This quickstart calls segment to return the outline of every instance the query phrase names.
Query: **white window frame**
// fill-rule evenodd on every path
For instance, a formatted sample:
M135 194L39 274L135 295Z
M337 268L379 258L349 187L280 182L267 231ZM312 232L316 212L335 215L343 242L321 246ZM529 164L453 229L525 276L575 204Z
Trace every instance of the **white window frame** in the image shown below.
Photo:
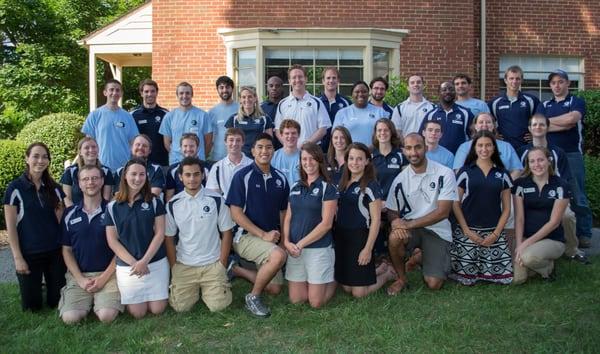
M265 74L264 69L264 52L266 48L273 47L334 47L338 48L347 47L363 47L363 70L364 80L368 82L373 78L373 48L382 48L390 51L389 65L390 69L390 74L399 75L400 59L400 45L402 40L410 31L403 29L357 28L247 28L241 29L221 28L217 31L222 37L226 48L227 72L228 76L234 76L234 70L235 50L255 48L256 52L256 71L257 83L257 92L260 97L265 96L263 80Z

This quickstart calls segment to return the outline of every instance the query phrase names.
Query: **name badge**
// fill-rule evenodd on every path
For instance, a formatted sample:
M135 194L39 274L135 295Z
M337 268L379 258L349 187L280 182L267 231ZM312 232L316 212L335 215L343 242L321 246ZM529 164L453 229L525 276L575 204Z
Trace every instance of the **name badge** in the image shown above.
M70 220L69 224L72 225L73 225L82 221L82 218L81 217L77 217L77 218Z
M388 164L387 167L391 169L396 169L400 168L400 165L398 164Z
M534 193L536 191L534 187L529 187L531 188L524 188L523 191L525 193Z
M459 120L452 120L452 123L456 124L463 125L463 121Z
M197 134L199 130L198 127L191 127L190 130L191 133L195 133Z
M249 123L246 121L241 121L237 123L240 124L246 125Z
M290 191L290 196L295 195L299 195L302 193L299 191L292 191L291 193Z
M147 120L140 120L139 119L138 124L146 124L147 122Z
M500 110L504 109L508 109L511 107L508 105L501 105L503 106L499 106L498 109Z

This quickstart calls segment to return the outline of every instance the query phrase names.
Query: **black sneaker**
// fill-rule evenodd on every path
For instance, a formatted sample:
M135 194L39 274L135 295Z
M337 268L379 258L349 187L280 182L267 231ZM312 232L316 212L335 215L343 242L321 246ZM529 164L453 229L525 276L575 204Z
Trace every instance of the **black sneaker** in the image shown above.
M583 251L579 250L577 250L576 254L570 257L568 257L570 260L575 261L581 263L585 265L591 264L591 263Z
M268 317L271 313L269 308L265 305L263 303L259 296L254 295L250 293L245 296L246 309L256 316L261 317Z
M233 254L228 257L228 264L226 268L226 274L229 281L230 282L232 282L235 277L233 273L233 268L238 265L239 265L239 256Z

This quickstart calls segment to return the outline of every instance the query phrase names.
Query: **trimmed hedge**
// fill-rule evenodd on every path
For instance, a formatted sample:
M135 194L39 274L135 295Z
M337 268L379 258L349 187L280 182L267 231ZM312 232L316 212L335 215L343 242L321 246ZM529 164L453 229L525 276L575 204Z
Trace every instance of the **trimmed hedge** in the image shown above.
M600 219L600 158L587 155L584 158L585 163L586 181L586 191L590 204L591 211L592 211L595 222L596 224Z
M594 156L600 156L600 145L596 143L600 142L600 90L583 90L574 94L582 98L586 101L586 114L584 120L584 149L585 153Z
M64 170L64 161L73 159L76 153L77 142L84 136L80 131L85 119L84 117L70 113L57 113L44 116L26 125L17 135L17 139L23 142L27 145L39 141L43 142L49 147L52 159L51 166L51 171L54 178L58 180Z
M13 140L0 140L0 166L2 166L0 169L0 195L3 198L7 187L9 183L23 173L25 166L25 156L26 144L22 142ZM5 229L4 209L0 207L0 229Z

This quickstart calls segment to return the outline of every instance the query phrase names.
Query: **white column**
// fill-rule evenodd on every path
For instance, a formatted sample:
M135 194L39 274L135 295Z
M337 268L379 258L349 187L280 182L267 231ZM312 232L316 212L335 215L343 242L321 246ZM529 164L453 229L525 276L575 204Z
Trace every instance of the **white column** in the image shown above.
M90 112L97 108L97 100L96 77L96 60L95 53L90 46L89 51L89 75L88 79L89 83L89 106Z
M122 79L122 73L123 67L120 65L113 63L109 63L113 77L113 78L117 80L123 84ZM119 101L119 106L122 106L122 97Z

